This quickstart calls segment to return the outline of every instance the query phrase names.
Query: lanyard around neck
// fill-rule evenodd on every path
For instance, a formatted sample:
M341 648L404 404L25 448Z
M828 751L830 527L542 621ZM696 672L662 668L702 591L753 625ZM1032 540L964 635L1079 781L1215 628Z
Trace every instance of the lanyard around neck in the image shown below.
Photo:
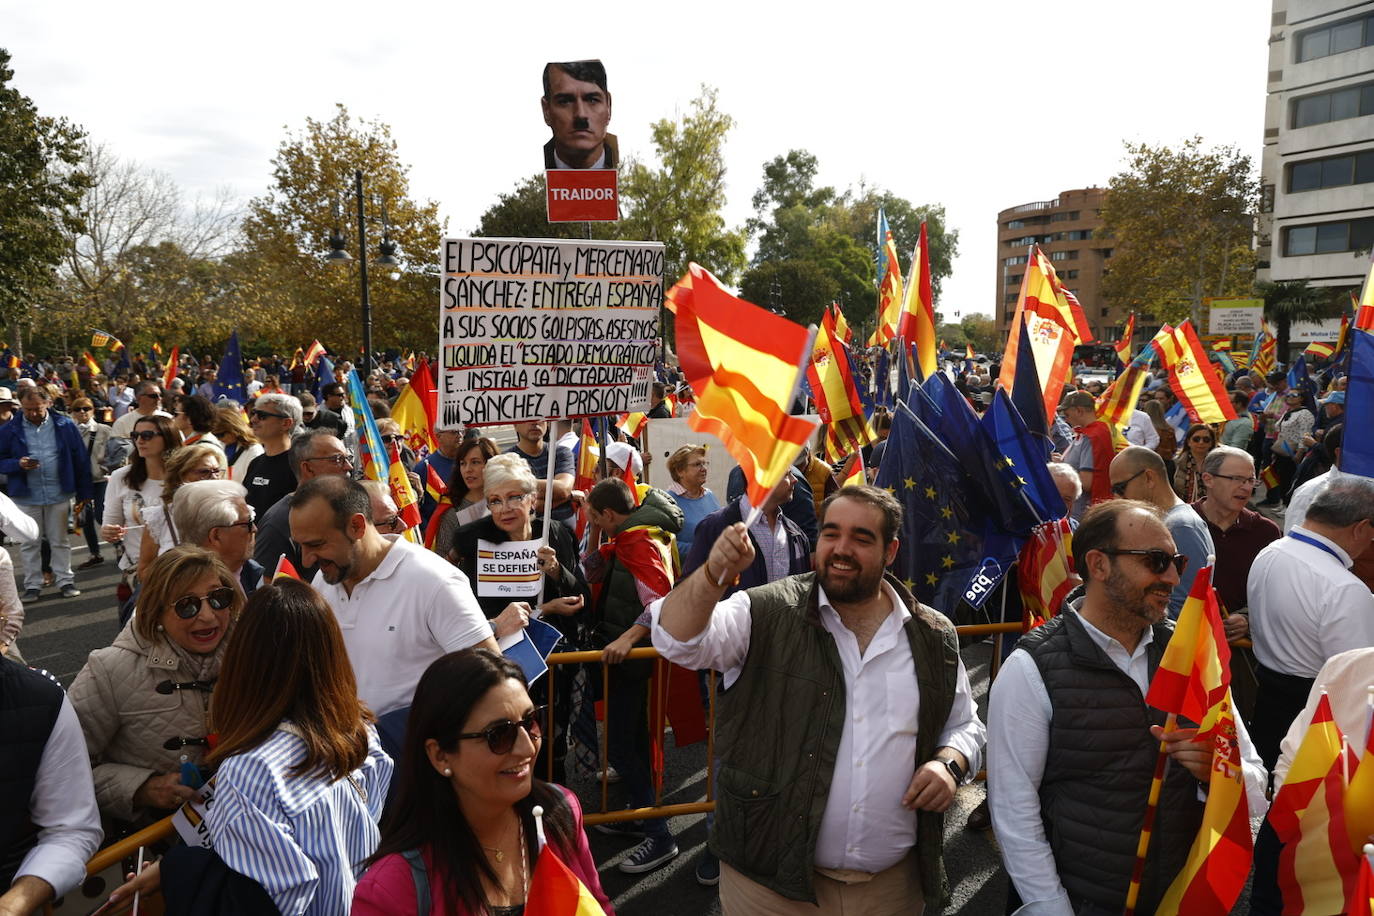
M1328 553L1339 561L1343 567L1346 565L1345 560L1330 546L1315 538L1301 532L1295 528L1289 532L1289 536L1294 539L1313 546Z

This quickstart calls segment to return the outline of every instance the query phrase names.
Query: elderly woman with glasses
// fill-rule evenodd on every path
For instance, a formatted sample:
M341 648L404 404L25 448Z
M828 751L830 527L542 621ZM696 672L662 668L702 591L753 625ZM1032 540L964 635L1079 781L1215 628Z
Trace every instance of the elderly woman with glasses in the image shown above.
M154 821L189 798L200 774L194 769L204 761L214 729L209 714L211 693L218 677L226 641L244 600L231 573L213 553L197 547L180 546L158 557L146 572L136 614L110 646L93 651L68 693L80 720L91 757L99 807L106 818L138 824Z
M227 473L227 464L223 451L217 444L205 442L182 446L165 464L163 486L160 501L143 509L144 525L139 553L138 573L141 580L158 555L183 543L172 518L170 507L177 491L184 484L200 481L223 479Z
M546 621L558 629L570 643L576 643L578 619L574 619L590 600L590 592L578 560L576 543L572 532L559 521L551 521L546 540L544 536L544 519L534 512L537 481L521 455L506 453L487 460L483 474L483 490L491 514L459 529L454 540L453 556L471 584L478 602L488 619L494 619L498 640L515 622L506 615L527 615L542 586L542 603L539 607ZM527 542L545 540L536 550L535 581L512 584L495 580L479 566L478 553L508 542ZM562 781L567 718L571 710L571 678L558 679L558 696L554 704L557 719L551 749L543 753L553 753L555 781ZM535 684L536 699L546 703L547 678ZM511 593L523 585L525 590Z

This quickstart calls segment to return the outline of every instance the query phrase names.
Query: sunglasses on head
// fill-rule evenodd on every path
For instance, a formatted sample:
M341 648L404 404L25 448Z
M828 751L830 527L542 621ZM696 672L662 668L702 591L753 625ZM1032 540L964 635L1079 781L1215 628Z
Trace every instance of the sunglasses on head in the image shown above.
M150 441L161 436L160 432L153 430L143 430L133 432L131 438L143 441Z
M1188 558L1182 554L1170 554L1166 551L1158 548L1149 549L1103 549L1102 552L1112 556L1128 555L1140 556L1148 569L1155 574L1163 574L1172 563L1181 576L1188 565Z
M217 611L229 608L233 604L234 590L230 587L222 586L212 590L203 596L188 595L177 599L172 606L173 611L180 619L187 620L192 619L200 613L202 602L207 602L212 609Z
M494 724L479 732L459 734L459 739L485 739L491 752L498 755L510 753L514 745L517 737L517 729L523 728L532 741L540 739L542 735L541 719L546 713L548 706L539 706L518 721L505 720Z

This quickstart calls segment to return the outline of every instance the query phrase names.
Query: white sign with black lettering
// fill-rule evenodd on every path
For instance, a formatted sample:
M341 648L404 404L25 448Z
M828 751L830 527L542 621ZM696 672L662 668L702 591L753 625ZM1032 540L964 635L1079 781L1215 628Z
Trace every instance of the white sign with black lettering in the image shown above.
M662 243L568 241L520 239L445 239L441 251L439 429L451 429L526 421L646 411L659 347L664 258Z
M206 821L207 814L214 801L214 778L204 785L186 802L172 814L172 823L181 838L188 846L209 848L213 846Z
M542 574L539 568L537 552L543 541L537 539L526 541L510 541L498 544L479 538L477 558L477 596L482 597L503 597L513 599L533 597L539 593Z

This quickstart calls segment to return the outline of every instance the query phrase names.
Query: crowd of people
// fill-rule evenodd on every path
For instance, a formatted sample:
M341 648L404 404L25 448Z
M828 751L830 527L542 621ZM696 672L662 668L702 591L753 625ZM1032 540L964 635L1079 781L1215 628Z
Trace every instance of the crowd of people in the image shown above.
M718 890L726 914L941 912L947 899L944 816L958 790L986 768L988 800L968 824L996 831L1014 909L1067 916L1122 911L1161 738L1170 757L1137 911L1151 913L1186 857L1201 817L1211 752L1190 726L1169 732L1144 697L1197 571L1210 562L1229 640L1245 786L1252 816L1263 815L1312 714L1315 685L1326 684L1343 728L1358 734L1365 688L1374 682L1374 481L1339 471L1345 380L1334 370L1290 391L1286 373L1230 375L1225 383L1240 420L1191 423L1162 372L1151 378L1126 426L1113 431L1097 414L1102 383L1066 385L1044 457L1071 521L1076 588L1062 608L1008 652L980 717L954 624L968 609L924 605L890 572L906 510L898 496L868 482L842 485L820 442L804 450L762 505L752 505L737 467L721 495L707 485L716 452L692 442L665 455L670 486L646 483L650 454L626 431L610 426L594 478L578 487L580 435L570 422L519 421L504 452L486 429L437 431L433 451L413 450L389 409L409 380L397 361L382 361L363 381L383 439L407 467L428 539L413 538L387 484L361 480L360 418L345 397L346 362L332 379L270 357L245 364L247 404L226 400L213 365L188 359L164 388L161 366L136 364L102 377L56 362L0 388L0 528L20 545L23 593L0 574L0 720L7 724L0 766L10 787L0 842L0 914L26 913L77 886L97 846L156 822L212 789L203 845L174 841L110 896L116 909L159 889L171 913L521 913L546 842L609 914L571 781L603 726L609 759L595 764L631 810L655 805L651 661L629 655L649 645L677 666L722 677L714 728L715 810L694 877ZM79 595L68 545L75 528L88 540L87 569L113 561L121 573L117 636L92 654L68 691L21 663L22 614L54 586L62 599ZM528 679L501 650L537 617L553 625L566 648L596 648L610 667L606 696L599 676ZM630 845L617 869L644 875L681 855L666 817L598 824ZM507 542L537 542L537 597L484 585L481 558ZM1259 835L1252 912L1281 913L1275 837ZM974 410L987 409L998 367L949 371ZM665 366L646 423L690 405L690 390ZM883 465L890 421L880 409L864 459L870 482Z

